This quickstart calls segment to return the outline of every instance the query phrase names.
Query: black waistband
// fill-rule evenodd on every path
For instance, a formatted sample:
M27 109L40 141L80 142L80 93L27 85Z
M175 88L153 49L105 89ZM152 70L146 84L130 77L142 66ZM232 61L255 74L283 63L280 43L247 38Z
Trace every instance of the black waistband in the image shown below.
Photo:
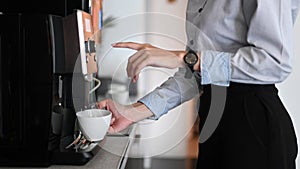
M238 93L243 94L257 92L267 92L278 93L278 91L275 85L276 84L248 84L244 83L230 82L230 83L229 87L226 87L228 93ZM211 85L205 85L203 89L204 89L204 92L211 89Z
M249 84L233 82L230 82L230 84L227 90L227 92L240 93L244 93L261 92L268 92L277 93L278 91L275 85L276 84Z

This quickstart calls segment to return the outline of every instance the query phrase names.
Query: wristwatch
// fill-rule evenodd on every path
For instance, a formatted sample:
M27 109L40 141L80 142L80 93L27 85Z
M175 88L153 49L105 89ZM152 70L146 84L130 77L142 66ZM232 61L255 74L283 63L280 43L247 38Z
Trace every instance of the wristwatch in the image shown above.
M194 66L197 62L198 60L198 56L196 52L192 50L189 50L183 58L183 59L185 63L189 68L191 71L192 72L194 72Z
M195 72L194 70L194 66L197 62L198 60L198 56L196 52L192 50L188 50L188 52L186 54L183 59L186 65L188 66L191 71L186 71L185 76L185 77L189 79L194 75L195 79L196 77L196 83L197 81L198 89L201 96L203 93L203 86L201 84L201 73L199 72Z

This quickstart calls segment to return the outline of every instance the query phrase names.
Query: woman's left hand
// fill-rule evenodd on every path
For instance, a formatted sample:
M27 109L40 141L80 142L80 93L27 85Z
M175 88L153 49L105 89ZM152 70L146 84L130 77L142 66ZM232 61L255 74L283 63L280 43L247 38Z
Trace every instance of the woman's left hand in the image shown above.
M143 44L131 42L119 42L111 45L116 48L127 48L132 49L138 51L136 53L129 57L127 67L127 73L128 77L130 77L134 83L138 80L139 74L144 67L149 66L167 68L172 69L184 66L183 59L182 59L185 53L184 51L170 51L155 47L149 44Z

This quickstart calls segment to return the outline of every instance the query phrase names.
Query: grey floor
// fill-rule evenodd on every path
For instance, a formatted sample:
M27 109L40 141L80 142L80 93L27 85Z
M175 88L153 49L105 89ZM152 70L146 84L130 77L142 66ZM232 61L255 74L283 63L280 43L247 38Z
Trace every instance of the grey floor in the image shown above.
M151 168L146 168L149 169L195 169L197 160L195 159L171 159L153 158L151 164ZM146 169L144 168L143 167L143 159L131 158L129 160L128 158L127 164L125 169Z

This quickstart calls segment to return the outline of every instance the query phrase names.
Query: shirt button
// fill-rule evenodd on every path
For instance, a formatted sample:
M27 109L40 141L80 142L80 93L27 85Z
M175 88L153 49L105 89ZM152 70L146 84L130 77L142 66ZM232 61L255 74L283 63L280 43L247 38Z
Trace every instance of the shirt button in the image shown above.
M193 45L194 43L194 41L192 40L190 40L190 44Z
M201 13L203 9L202 7L200 8L199 8L198 12Z

